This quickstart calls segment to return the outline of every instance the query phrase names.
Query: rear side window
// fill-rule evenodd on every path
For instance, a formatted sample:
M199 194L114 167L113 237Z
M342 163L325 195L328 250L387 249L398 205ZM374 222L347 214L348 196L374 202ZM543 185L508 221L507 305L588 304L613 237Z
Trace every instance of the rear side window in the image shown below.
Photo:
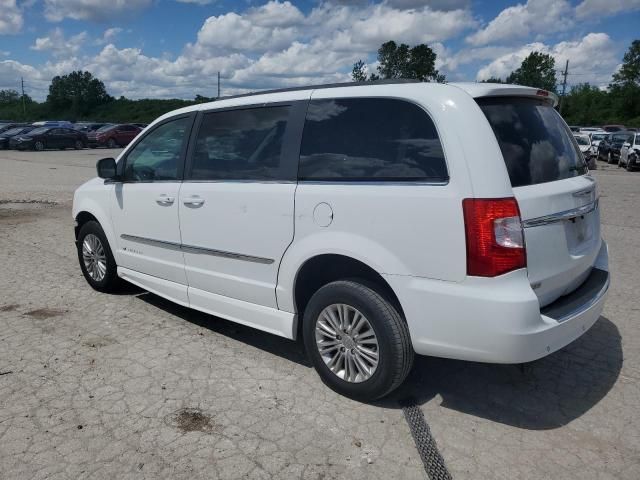
M447 181L448 177L443 151L435 126L426 112L414 104L400 100L380 98L353 98L347 99L314 100L310 102L305 123L300 155L299 176L300 180L339 181Z
M278 180L283 179L281 164L283 139L291 106L276 106L217 112L205 114L197 136L190 179L197 180Z
M518 98L487 98L476 99L489 122L497 139L504 158L512 186L516 187L544 183L574 177L587 173L588 169L573 137L572 133L555 110L545 102L536 99Z

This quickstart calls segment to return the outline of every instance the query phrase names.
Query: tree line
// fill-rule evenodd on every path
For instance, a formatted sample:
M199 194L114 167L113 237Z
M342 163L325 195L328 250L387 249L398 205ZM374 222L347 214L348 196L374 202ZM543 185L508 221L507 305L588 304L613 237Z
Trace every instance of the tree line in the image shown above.
M37 102L27 95L23 96L14 90L0 90L0 119L32 121L45 119L109 121L114 122L148 122L171 110L216 99L198 95L193 100L175 99L151 99L133 100L122 97L115 99L107 93L104 83L87 71L75 71L67 75L57 76L52 79L47 98L44 102ZM622 60L622 67L613 75L607 90L585 83L573 86L562 100L562 113L567 123L586 126L618 123L640 128L640 40L634 40ZM358 82L403 78L427 82L445 82L445 76L435 68L437 55L426 43L413 46L388 40L377 51L378 65L376 71L369 73L366 65L361 59L354 63L351 77ZM518 84L558 92L555 60L552 55L533 51L523 60L520 66L505 78L489 78L486 82Z
M108 94L103 82L93 76L89 71L74 71L67 75L54 77L49 87L49 92L44 102L37 102L27 95L22 96L16 90L0 90L0 119L7 120L33 121L46 119L75 121L86 120L101 122L133 122L148 123L163 114L178 108L211 101L216 99L197 95L193 100L175 99L151 99L131 100L122 96L116 99Z
M634 40L624 56L621 68L613 75L607 90L585 83L573 86L562 99L562 113L567 123L585 126L611 124L624 124L628 126L640 127L640 40ZM412 47L390 41L383 44L378 51L378 61L377 72L368 73L367 65L360 59L353 65L352 80L359 82L404 78L425 81L445 82L445 77L435 68L436 54L426 43ZM522 61L520 66L504 79L493 77L483 81L489 83L501 83L516 84L538 88L558 93L558 82L554 57L545 53L533 51Z

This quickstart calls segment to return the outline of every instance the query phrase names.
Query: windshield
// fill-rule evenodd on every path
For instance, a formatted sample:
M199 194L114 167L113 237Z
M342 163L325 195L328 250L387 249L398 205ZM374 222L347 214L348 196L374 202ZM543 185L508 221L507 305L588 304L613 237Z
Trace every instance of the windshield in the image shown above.
M113 125L106 125L101 127L96 131L99 132L103 132L109 130L115 126Z
M576 147L572 133L555 110L547 103L541 100L530 98L498 97L487 97L476 99L489 122L499 143L510 178L513 187L532 185L574 177L588 172L583 156Z
M595 141L599 141L603 140L606 136L606 134L593 134L592 136L592 140Z
M576 136L577 143L580 145L590 145L589 139L588 137Z
M39 127L29 132L29 135L36 135L44 133L50 130L50 127Z

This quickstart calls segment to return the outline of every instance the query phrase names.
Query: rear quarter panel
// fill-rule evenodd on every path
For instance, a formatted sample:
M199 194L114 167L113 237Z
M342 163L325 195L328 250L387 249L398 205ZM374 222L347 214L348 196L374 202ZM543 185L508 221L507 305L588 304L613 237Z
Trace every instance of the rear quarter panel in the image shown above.
M374 182L368 183L342 183L300 182L296 190L294 240L282 259L277 290L279 308L294 312L293 295L297 271L309 258L326 253L341 254L362 261L381 274L414 276L453 282L462 281L466 275L466 250L462 204L462 198L477 196L501 197L513 195L497 142L482 112L471 96L459 88L438 84L400 84L326 89L313 92L312 99L354 97L374 97L397 98L415 103L425 110L435 123L444 151L450 179L446 185ZM333 215L332 224L323 228L314 218L314 211L321 202L330 205Z

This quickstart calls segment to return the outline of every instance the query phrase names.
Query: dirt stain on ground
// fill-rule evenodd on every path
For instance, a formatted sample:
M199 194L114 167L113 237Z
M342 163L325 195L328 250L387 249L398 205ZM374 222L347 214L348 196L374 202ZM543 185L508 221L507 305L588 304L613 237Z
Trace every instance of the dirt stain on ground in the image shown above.
M27 312L24 315L28 316L35 319L42 320L55 317L64 315L66 312L66 310L50 308L41 308L43 309L38 309Z
M15 310L21 305L17 304L8 304L0 307L0 312L10 312Z
M0 199L0 222L14 225L21 224L33 221L43 214L45 210L58 206L57 202L45 200L16 200Z
M217 428L210 416L204 413L198 408L183 408L165 417L165 423L170 426L174 427L184 433L198 431L208 433L212 432Z

